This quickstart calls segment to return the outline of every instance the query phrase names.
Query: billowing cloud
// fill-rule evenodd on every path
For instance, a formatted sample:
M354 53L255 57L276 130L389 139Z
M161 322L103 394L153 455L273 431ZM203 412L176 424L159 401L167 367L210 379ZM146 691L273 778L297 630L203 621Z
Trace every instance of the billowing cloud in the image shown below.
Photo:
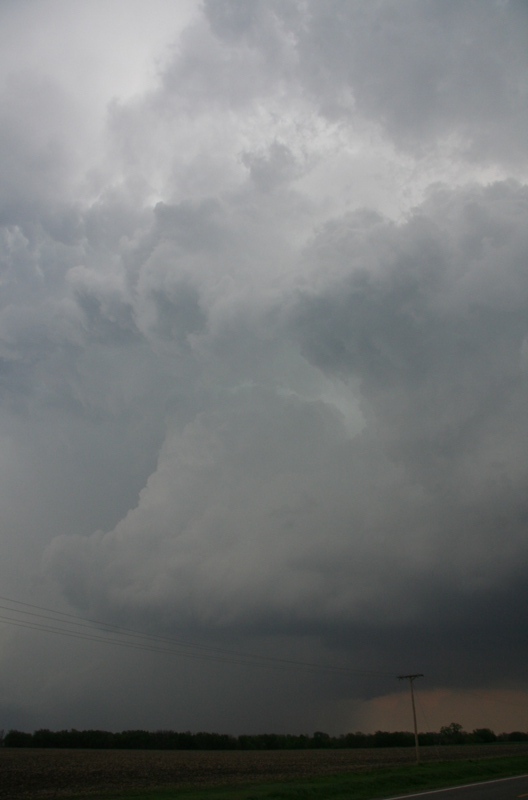
M293 293L275 313L280 323L265 350L249 343L257 363L245 367L246 380L204 396L204 408L182 428L177 415L171 417L156 468L140 496L138 505L111 531L76 537L69 532L54 540L47 553L51 568L75 604L107 616L145 602L154 614L172 607L176 624L236 628L275 624L277 629L330 631L363 624L451 626L455 604L457 625L472 625L481 605L487 613L491 595L522 583L519 565L526 557L526 468L520 431L526 428L525 312L528 288L524 267L526 190L514 183L459 191L438 190L401 225L368 214L336 221L318 234L304 255L324 270L335 258L353 267L321 289ZM356 426L351 430L338 407L324 393L324 380L311 373L315 396L304 395L295 380L304 360L347 387L356 403ZM289 350L289 375L270 363L267 385L260 383L260 360L280 359ZM200 337L188 292L179 290L191 336ZM204 374L209 375L208 344L201 344ZM172 347L179 340L172 325Z
M427 673L432 704L438 693L484 689L495 696L524 689L525 623L510 610L526 603L527 522L525 437L528 364L525 118L526 14L519 3L377 3L217 2L186 5L180 16L159 0L167 34L152 26L151 70L126 82L119 67L105 92L97 69L87 102L72 94L68 68L79 71L81 55L65 55L64 76L50 55L40 74L10 53L2 86L0 225L0 494L4 516L2 574L8 596L146 632L220 648L238 677L208 657L191 668L142 653L124 681L122 653L102 658L74 642L62 667L51 645L33 642L32 632L5 633L5 708L11 725L179 726L168 718L179 710L183 727L296 729L308 725L339 730L361 719L360 701L393 693L392 675L408 669ZM167 703L161 687L133 708L134 680L149 667L164 685L172 672L188 682L184 700ZM322 673L297 681L291 660L349 666L357 675L328 682ZM11 692L12 675L34 686L36 662L58 671L39 694ZM276 673L235 663L246 652L279 659ZM98 704L98 687L78 666L93 657L107 690ZM36 36L29 18L4 11L6 26ZM139 2L126 40L132 47L144 8ZM384 701L373 700L369 714L384 708ZM79 35L70 17L63 30Z
M294 40L295 61L290 73L312 95L322 113L330 118L355 122L358 115L373 122L405 149L423 151L435 145L453 146L460 156L511 162L525 156L524 130L526 126L526 83L523 77L527 66L525 42L528 23L527 9L522 2L468 2L439 5L433 1L410 0L397 4L389 0L380 0L367 4L345 2L321 3L313 0L302 7L296 3L253 3L250 10L237 0L205 3L212 29L224 42L243 48L256 48L276 67L281 40Z

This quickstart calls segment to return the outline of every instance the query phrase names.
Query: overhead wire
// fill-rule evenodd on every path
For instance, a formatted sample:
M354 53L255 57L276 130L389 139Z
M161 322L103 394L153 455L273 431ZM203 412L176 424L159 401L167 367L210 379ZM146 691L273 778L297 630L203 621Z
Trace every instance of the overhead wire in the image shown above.
M0 621L16 627L30 629L62 636L156 653L200 660L259 667L268 667L276 669L300 669L312 672L328 672L336 674L375 677L393 677L394 672L355 669L344 665L324 664L240 651L193 641L148 633L99 620L91 619L2 596L0 601L24 608L0 605L0 609L15 615L25 615L12 617L1 613ZM31 611L24 609L36 609Z

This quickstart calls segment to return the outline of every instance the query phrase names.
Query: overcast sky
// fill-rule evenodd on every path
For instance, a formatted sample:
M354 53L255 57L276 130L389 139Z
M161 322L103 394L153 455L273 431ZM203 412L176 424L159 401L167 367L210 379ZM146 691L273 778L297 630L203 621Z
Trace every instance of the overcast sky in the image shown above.
M528 5L522 0L88 0L1 0L0 5L0 595L0 702L0 727L213 730L227 733L374 730L413 727L407 688L396 676L424 672L419 684L419 727L429 731L456 720L467 729L528 730L528 457L528 48ZM112 625L66 626L57 634L57 611ZM121 628L151 636L125 640Z

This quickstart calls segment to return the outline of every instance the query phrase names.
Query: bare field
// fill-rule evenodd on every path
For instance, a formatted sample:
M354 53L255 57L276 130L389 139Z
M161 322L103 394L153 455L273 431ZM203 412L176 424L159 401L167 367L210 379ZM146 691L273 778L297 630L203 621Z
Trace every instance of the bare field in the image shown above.
M369 770L379 766L412 763L414 759L414 748L396 748L271 751L188 751L70 750L19 748L0 748L0 799L5 800L45 800L64 797L95 797L99 792L162 787L206 786L284 780ZM422 761L473 759L528 754L528 743L514 744L436 747L421 748Z

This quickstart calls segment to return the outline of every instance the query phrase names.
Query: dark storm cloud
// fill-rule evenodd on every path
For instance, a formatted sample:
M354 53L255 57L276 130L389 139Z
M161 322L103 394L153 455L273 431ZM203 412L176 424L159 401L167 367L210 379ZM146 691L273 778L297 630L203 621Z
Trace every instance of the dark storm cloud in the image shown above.
M413 442L428 462L440 463L464 442L470 447L481 439L480 423L497 424L497 413L510 420L512 408L523 408L519 397L525 389L526 305L528 292L525 265L526 239L524 223L528 206L525 188L513 184L497 184L484 190L477 187L458 192L438 191L401 226L374 219L366 233L345 218L340 229L333 224L314 244L320 260L349 259L351 264L368 263L368 268L354 270L336 286L311 300L308 294L300 317L301 345L306 356L324 370L345 377L352 374L361 378L364 414L376 418L376 426L388 443L394 443L394 455L413 455Z
M3 695L14 725L140 727L291 729L350 726L355 714L342 705L393 691L393 672L424 670L433 686L523 686L526 636L522 615L509 612L526 604L523 573L527 555L526 448L528 368L527 189L523 184L526 74L525 7L517 3L319 2L213 2L199 6L143 90L128 98L107 96L106 126L100 143L78 123L98 105L74 102L59 80L13 70L3 84L0 209L0 498L2 510L2 581L18 596L155 633L180 635L239 651L385 671L389 677L343 681L185 662L93 652L82 643L58 656L52 643L5 633ZM152 669L153 682L137 700L143 670Z
M526 548L528 519L525 492L528 475L523 442L528 427L526 351L528 290L525 223L528 201L525 187L504 183L483 189L436 193L400 227L374 220L365 241L346 218L340 230L323 231L316 246L321 263L349 255L351 263L358 263L358 251L369 256L369 270L358 270L321 295L302 298L296 327L304 355L324 370L345 380L353 375L361 381L361 406L367 423L362 437L372 438L405 473L404 484L421 498L423 517L413 514L416 534L405 557L422 552L417 573L400 584L396 577L399 614L412 620L421 664L430 662L430 630L446 660L436 651L434 672L477 660L483 673L500 675L500 658L494 658L498 644L504 640L510 651L525 638L525 621L508 610L525 596L522 576L528 555ZM401 546L406 537L396 532L393 518L382 521L386 534ZM391 589L385 585L384 593L391 598ZM382 495L381 504L390 507Z
M500 677L499 662L492 657L498 638L507 638L509 648L523 640L524 622L518 617L510 637L500 621L521 580L519 564L526 562L527 472L522 434L527 428L526 312L528 285L523 257L528 245L525 222L528 199L525 188L513 183L460 191L438 190L400 226L370 214L334 222L320 233L304 254L323 271L335 259L368 264L314 292L284 300L289 310L275 336L297 339L304 357L340 382L355 379L365 424L360 434L350 439L341 416L325 402L302 399L291 389L262 389L249 383L215 395L214 403L180 431L174 416L161 455L136 508L112 531L87 538L65 535L54 540L46 561L72 601L101 615L129 620L139 596L150 609L151 625L170 606L180 624L237 632L246 629L321 636L332 648L355 651L358 637L369 643L362 652L367 663L402 663L405 651L394 643L400 629L403 642L415 637L414 658L431 666L431 626L447 657L435 653L435 681L454 680L450 660L467 663L489 651L485 678Z

